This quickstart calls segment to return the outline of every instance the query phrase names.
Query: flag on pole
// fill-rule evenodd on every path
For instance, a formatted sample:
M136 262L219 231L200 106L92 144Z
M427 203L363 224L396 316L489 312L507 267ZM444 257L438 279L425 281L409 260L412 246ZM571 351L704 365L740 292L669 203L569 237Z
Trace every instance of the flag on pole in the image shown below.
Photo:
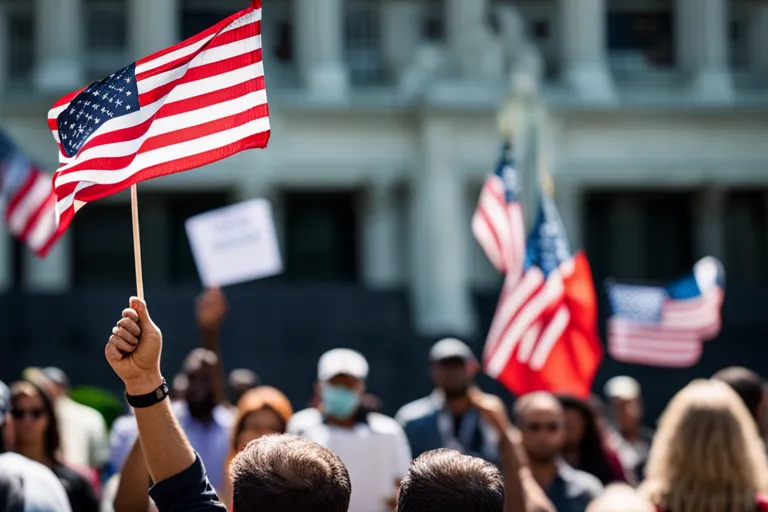
M247 149L266 147L271 133L262 58L261 25L261 0L253 0L251 7L237 13L183 42L142 59L81 90L67 95L55 103L48 115L49 126L59 146L60 166L53 177L59 228L65 229L76 211L86 203L120 191L137 182L206 165Z
M609 353L614 359L624 362L664 367L688 367L697 363L702 355L702 342L716 337L721 327L721 309L724 296L725 273L722 264L713 257L706 257L697 262L690 274L665 286L646 286L607 282L606 288L613 315L608 320L608 341Z
M519 182L510 145L505 144L495 172L486 179L472 221L472 233L490 261L501 272L508 275L518 276L521 274L525 253L525 230L522 207L519 198Z
M484 351L484 365L487 373L502 383L514 393L519 395L538 390L567 393L582 397L588 396L595 373L602 359L602 347L596 329L597 308L591 274L586 257L582 250L572 254L559 213L550 195L543 192L537 221L527 241L522 275L507 274L499 302L487 338Z
M0 131L0 196L5 206L5 218L9 231L40 257L45 257L60 235L56 227L55 200L52 184L52 177L34 164L4 133Z

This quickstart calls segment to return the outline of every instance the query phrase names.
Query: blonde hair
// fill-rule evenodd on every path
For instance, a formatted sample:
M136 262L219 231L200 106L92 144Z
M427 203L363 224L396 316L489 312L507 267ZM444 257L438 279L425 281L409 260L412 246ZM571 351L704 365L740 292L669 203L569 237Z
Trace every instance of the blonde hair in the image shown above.
M672 512L754 512L756 504L756 493L768 490L768 464L763 443L758 433L756 424L740 398L727 384L713 380L695 380L674 396L661 417L646 468L646 480L639 489L656 505Z
M606 488L602 495L590 503L586 512L655 512L655 508L651 502L639 494L631 487L625 484L612 484Z

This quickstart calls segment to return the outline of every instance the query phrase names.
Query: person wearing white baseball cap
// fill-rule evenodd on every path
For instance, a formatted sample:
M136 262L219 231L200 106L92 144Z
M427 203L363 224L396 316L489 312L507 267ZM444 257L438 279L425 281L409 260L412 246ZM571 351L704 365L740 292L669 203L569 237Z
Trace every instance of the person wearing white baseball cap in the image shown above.
M604 393L610 404L610 415L615 430L623 444L614 446L626 470L632 473L637 481L642 480L642 474L644 466L650 452L650 448L654 433L652 429L643 426L643 406L641 385L634 378L627 376L615 376L607 381L604 387Z
M349 510L357 512L378 512L391 511L395 502L397 489L411 462L411 453L405 433L395 420L379 413L367 411L361 404L369 371L369 364L363 355L351 349L334 349L322 355L318 363L317 387L320 400L319 405L296 413L289 422L287 432L314 441L328 448L340 457L348 469L352 485L352 494Z

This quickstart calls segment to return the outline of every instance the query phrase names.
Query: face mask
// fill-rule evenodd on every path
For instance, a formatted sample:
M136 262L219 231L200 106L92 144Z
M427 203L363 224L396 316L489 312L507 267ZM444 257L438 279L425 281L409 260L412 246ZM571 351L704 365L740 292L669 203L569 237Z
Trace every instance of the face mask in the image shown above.
M338 419L345 419L350 417L355 413L359 406L361 399L360 395L354 391L342 387L325 384L321 388L321 397L324 413L329 416Z

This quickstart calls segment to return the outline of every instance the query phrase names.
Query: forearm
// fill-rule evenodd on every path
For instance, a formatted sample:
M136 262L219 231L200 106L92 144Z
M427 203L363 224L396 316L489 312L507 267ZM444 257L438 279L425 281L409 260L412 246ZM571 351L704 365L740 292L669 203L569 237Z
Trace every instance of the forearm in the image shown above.
M196 455L176 419L173 413L170 400L166 398L161 402L149 407L135 409L141 445L147 469L154 482L159 482L178 474L191 466L196 461ZM151 382L147 381L142 385L137 385L132 391L131 386L127 386L127 392L131 395L138 395L150 393L160 385L161 379L158 374Z
M137 440L130 452L120 473L118 489L113 504L115 512L147 512L149 505L149 498L148 493L150 478L144 459L140 442Z
M539 511L556 512L554 507L534 479L528 466L526 454L517 434L518 433L509 427L501 437L501 446L502 462L504 470L505 502L505 512L526 512Z

